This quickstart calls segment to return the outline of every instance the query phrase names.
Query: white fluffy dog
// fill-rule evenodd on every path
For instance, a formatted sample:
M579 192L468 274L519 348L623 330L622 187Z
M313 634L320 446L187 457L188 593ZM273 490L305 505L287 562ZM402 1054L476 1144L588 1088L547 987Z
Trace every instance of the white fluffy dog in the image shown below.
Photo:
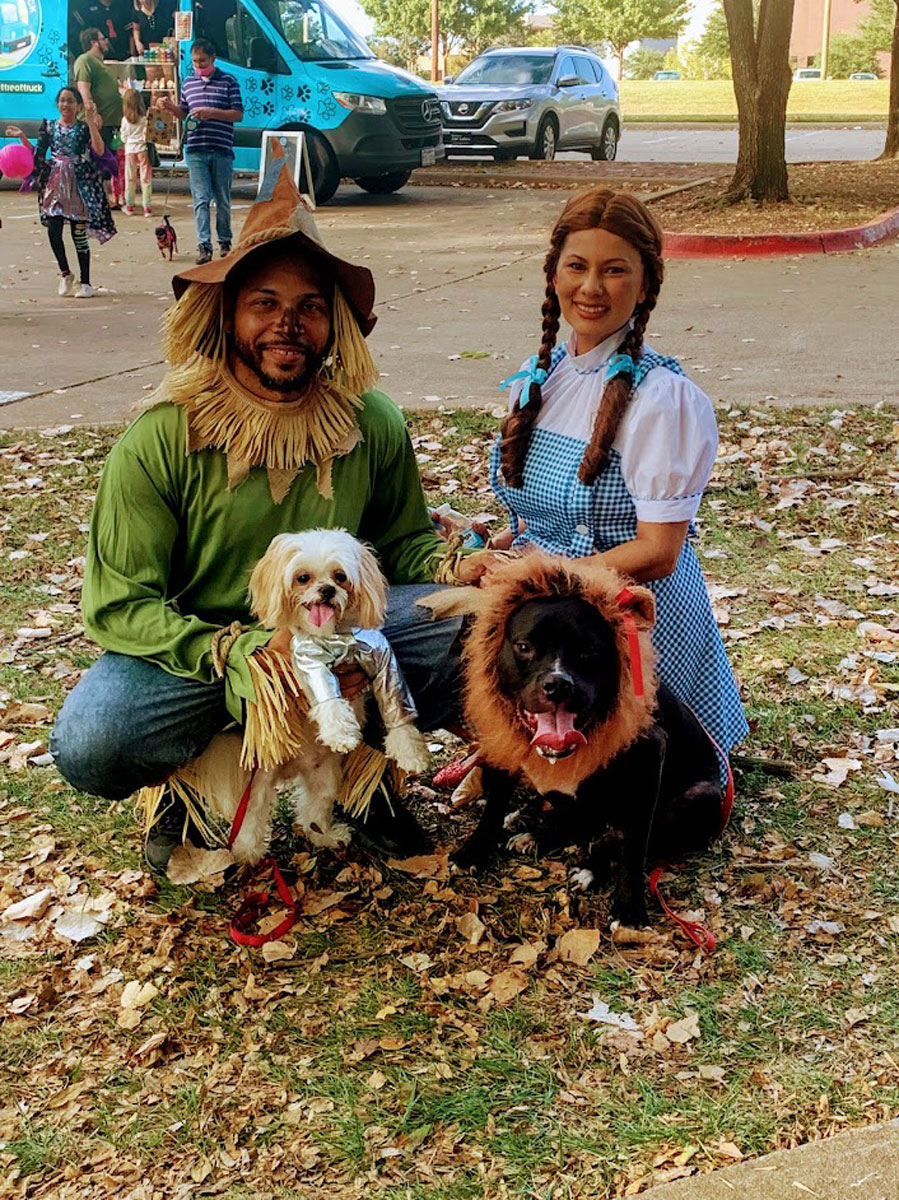
M387 732L384 752L404 770L419 773L429 763L426 743L414 724L415 710L397 663L380 629L386 616L387 588L373 552L344 530L319 530L276 536L252 573L249 588L253 612L267 628L290 629L292 666L308 700L309 739L300 755L272 771L256 771L245 818L231 851L238 862L256 863L268 850L276 791L289 788L297 822L315 846L335 847L350 841L350 828L333 820L333 807L340 788L345 754L361 743L366 693L349 700L342 698L333 666L357 664L369 677ZM241 732L233 730L217 735L188 771L196 788L228 822L232 821L251 775L240 763Z

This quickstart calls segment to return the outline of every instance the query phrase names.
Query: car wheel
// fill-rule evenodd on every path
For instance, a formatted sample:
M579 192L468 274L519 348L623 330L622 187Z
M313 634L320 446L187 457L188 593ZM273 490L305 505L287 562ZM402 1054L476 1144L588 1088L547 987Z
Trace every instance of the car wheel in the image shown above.
M335 157L329 145L323 136L315 131L305 130L316 205L326 204L335 195L341 179L341 174Z
M354 178L357 185L367 192L377 195L389 194L397 191L406 185L411 175L411 171L397 171L380 175Z
M614 161L617 155L618 135L618 127L614 120L608 118L603 126L598 146L591 148L591 156L593 160L606 161Z
M541 121L539 125L535 144L529 156L533 160L551 161L555 159L558 134L558 129L554 117L546 116Z

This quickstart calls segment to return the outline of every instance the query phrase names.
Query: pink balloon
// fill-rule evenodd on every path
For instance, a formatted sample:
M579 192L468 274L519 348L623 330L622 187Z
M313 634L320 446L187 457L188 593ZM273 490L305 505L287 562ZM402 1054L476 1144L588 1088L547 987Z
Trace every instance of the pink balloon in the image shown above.
M5 176L15 179L23 179L33 171L33 152L31 148L25 146L19 141L0 147L0 170Z

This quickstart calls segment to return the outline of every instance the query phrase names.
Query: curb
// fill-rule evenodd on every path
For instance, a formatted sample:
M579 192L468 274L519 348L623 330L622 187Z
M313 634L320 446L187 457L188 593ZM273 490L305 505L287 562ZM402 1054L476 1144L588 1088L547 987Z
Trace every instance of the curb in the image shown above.
M749 235L731 234L700 234L669 232L664 233L664 255L670 258L714 257L756 257L821 253L829 254L867 248L887 240L899 233L899 207L881 214L863 225L846 229L799 233Z

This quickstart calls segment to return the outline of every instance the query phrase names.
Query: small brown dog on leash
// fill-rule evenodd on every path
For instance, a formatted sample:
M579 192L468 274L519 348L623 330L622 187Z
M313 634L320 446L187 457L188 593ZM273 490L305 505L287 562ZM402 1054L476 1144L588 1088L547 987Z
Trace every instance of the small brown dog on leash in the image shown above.
M157 226L155 230L155 235L158 246L163 257L165 257L167 252L169 261L172 261L173 255L178 250L176 233L169 220L168 215L163 215L163 224Z

